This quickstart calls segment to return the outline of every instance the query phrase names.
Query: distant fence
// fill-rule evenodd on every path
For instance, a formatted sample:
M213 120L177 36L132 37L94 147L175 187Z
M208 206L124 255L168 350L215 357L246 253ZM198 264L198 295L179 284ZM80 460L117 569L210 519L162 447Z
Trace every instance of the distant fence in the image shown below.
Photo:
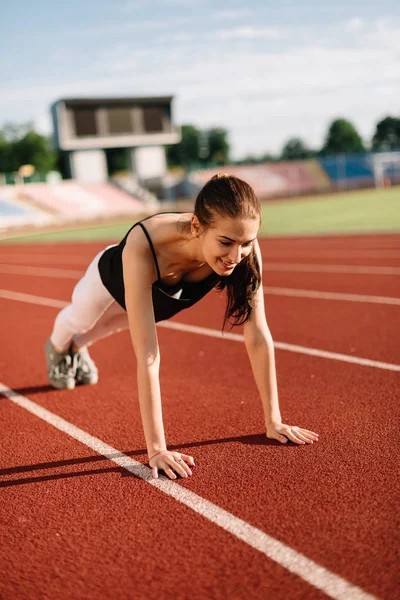
M361 187L374 185L374 176L372 158L373 155L369 153L361 154L344 154L320 158L318 161L333 183L338 187Z
M371 187L375 184L374 159L384 153L359 153L361 154L343 154L321 158L320 157L319 162L332 181L336 188L346 188ZM385 154L393 156L393 163L388 162L385 168L385 175L386 181L394 184L400 182L400 164L397 157L398 153L394 152Z
M22 177L18 172L14 172L0 173L0 186L11 185L18 185L26 183L56 183L61 182L62 178L61 174L57 171L43 172L35 171L31 176L27 177Z
M323 193L336 190L361 188L400 183L400 152L370 153L342 154L300 161L266 162L260 164L224 165L211 165L207 168L190 169L185 175L169 173L164 181L163 199L172 201L181 198L192 198L210 177L218 172L229 172L249 182L260 198L268 198ZM61 174L54 171L49 173L36 172L30 177L23 178L17 173L0 174L0 186L10 184L17 187L23 184L37 184L44 183L57 184L61 183ZM384 165L377 169L376 157L386 157Z
M342 154L302 161L268 162L257 164L216 166L212 168L201 169L190 172L184 180L176 181L175 186L176 197L191 196L214 174L220 172L227 172L245 180L253 187L258 197L262 199L289 196L322 193L338 190L364 188L382 184L387 185L400 183L400 167L399 152L384 153ZM376 180L377 174L374 170L374 162L376 157L386 156L385 166L383 175ZM168 197L172 198L173 194L171 190Z

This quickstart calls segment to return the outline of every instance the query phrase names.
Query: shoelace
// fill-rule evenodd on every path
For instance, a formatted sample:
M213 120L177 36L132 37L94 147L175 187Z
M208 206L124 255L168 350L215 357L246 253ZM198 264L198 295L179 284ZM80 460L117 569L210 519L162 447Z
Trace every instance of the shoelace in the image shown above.
M89 356L86 356L82 354L78 351L73 356L73 360L74 360L76 356L76 368L79 368L82 372L86 373L90 373L95 367L94 363L90 358Z
M50 374L51 377L59 378L73 373L73 362L70 355L65 355L62 359L58 364L51 367Z
M71 360L71 366L73 371L76 372L76 370L80 367L81 367L82 362L82 358L79 352L75 352L70 356Z

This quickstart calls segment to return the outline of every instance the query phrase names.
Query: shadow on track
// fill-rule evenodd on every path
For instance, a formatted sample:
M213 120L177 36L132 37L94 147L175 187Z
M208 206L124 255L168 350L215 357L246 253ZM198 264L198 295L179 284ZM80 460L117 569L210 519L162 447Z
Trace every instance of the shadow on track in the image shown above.
M47 385L17 388L14 388L8 392L8 397L16 396L21 395L23 396L28 395L32 395L36 394L41 393L60 391L61 390L57 390L52 386L48 384ZM0 400L2 396L0 392Z
M5 476L40 471L48 469L58 469L76 465L83 465L89 463L97 463L103 461L107 461L115 457L121 457L121 451L107 456L97 455L86 457L73 458L61 461L47 462L28 465L24 465L12 467L0 470L0 477ZM134 474L127 471L123 468L116 466L102 469L90 469L79 471L70 471L53 474L28 477L16 479L7 479L0 482L0 488L32 483L55 480L73 477L112 473L119 473L124 477L132 477L137 478ZM244 436L207 440L177 445L168 446L170 450L181 450L209 445L237 442L245 445L268 446L280 446L283 448L290 446L297 446L294 444L280 444L278 441L266 439L265 434L254 434ZM147 465L147 455L144 449L139 450L124 452L125 455L131 457L140 456L144 458L143 462Z

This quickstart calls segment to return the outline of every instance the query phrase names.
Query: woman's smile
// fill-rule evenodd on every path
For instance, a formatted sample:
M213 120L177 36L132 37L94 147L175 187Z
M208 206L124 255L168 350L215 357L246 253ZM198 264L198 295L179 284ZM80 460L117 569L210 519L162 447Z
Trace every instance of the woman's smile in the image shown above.
M229 270L233 269L236 265L236 263L231 263L227 262L220 258L220 262L222 263L225 268L225 269Z

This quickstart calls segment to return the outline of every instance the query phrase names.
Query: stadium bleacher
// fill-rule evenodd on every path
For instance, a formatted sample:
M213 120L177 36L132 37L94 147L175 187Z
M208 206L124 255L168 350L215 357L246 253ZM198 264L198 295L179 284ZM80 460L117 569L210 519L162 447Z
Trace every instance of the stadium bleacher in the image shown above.
M331 187L331 181L316 160L307 161L292 161L288 162L222 166L217 168L197 171L192 172L189 177L189 182L199 188L213 175L217 172L227 172L247 181L253 188L260 199L264 199L269 197L288 196L296 194L304 194L327 190Z
M41 226L46 225L52 221L52 216L40 209L33 207L22 201L15 198L12 186L0 186L0 231L3 231L11 227L20 227L29 224L36 226Z
M143 203L137 199L108 183L100 184L84 184L69 180L54 184L42 183L33 183L21 185L0 187L0 229L4 230L15 226L36 225L41 225L53 223L64 223L72 221L85 221L100 218L137 214L143 212Z
M372 162L372 154L364 153L360 154L349 154L324 157L319 159L320 164L335 184L346 183L346 187L357 187L372 186L374 182L374 176Z

